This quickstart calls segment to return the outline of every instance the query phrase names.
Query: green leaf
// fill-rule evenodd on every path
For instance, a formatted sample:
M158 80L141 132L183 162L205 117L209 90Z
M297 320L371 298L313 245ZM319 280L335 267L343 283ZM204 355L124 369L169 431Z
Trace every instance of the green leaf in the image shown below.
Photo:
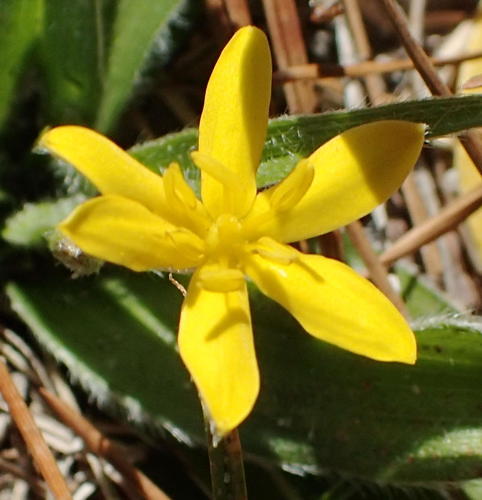
M466 481L462 486L462 488L467 497L468 500L480 500L482 497L482 479L478 478L480 479L475 479L470 481Z
M135 146L129 150L129 153L150 169L157 173L163 173L171 162L177 162L183 170L184 176L193 189L199 194L200 192L200 170L195 166L190 157L190 153L197 148L198 133L197 129L187 129L180 132L167 135L155 140L146 142Z
M251 303L257 351L262 377L262 391L253 413L242 426L243 442L248 453L264 460L281 464L292 471L317 473L328 468L384 482L427 482L478 478L482 465L482 401L480 397L480 378L482 374L482 320L440 320L418 325L419 360L415 366L375 362L340 350L307 335L287 313L255 290L251 290ZM169 282L154 275L116 271L74 281L53 274L44 280L10 283L7 291L14 309L27 323L43 345L55 354L104 406L123 406L138 422L159 424L183 442L203 443L201 412L188 376L176 351L176 333L181 295Z
M113 27L104 82L104 90L95 126L98 130L106 132L111 130L133 89L140 81L142 73L150 59L157 58L156 64L164 62L173 42L171 36L170 23L182 23L184 19L183 13L187 4L186 0L164 0L160 1L144 0L119 0L117 7L117 12Z
M424 319L438 315L453 316L461 312L459 308L445 295L410 267L398 263L395 267L395 272L400 282L401 294L402 298L406 304L411 318L416 319Z
M50 231L78 205L84 200L84 196L79 195L71 197L58 199L54 201L46 201L38 203L27 203L21 209L6 220L1 235L8 242L14 245L30 247L36 247L44 245L46 240L46 234Z
M2 66L0 74L0 129L3 127L13 104L19 78L25 66L34 42L38 36L40 21L41 4L40 0L3 0L0 4L0 59Z
M286 176L300 159L306 157L322 144L347 129L366 123L379 120L403 120L427 123L427 139L458 132L468 128L482 126L482 96L474 95L465 97L439 98L393 104L372 108L303 116L292 116L277 118L270 121L262 161L257 174L257 183L260 188L278 182ZM197 147L197 130L187 130L153 141L132 148L131 153L142 162L156 171L162 171L170 161L178 161L190 179L198 179L188 153Z
M105 52L103 5L101 0L84 1L44 0L44 20L39 53L45 84L44 88L45 96L44 102L47 112L49 124L69 123L92 124L98 108L102 83ZM107 0L108 5L112 5L112 0Z

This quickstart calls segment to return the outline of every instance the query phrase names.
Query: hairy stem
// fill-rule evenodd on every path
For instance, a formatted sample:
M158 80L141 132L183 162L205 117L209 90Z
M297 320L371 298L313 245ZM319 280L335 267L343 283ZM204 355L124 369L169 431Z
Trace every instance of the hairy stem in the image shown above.
M221 438L213 432L212 423L205 410L205 425L208 443L208 454L209 458L211 475L212 495L212 500L247 500L247 494L241 444L238 431L236 428Z

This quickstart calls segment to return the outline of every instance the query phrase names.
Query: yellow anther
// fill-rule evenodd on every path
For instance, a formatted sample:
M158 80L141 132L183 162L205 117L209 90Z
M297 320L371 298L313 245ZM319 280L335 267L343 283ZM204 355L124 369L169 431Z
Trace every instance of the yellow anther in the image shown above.
M201 151L193 151L191 154L192 159L198 168L205 173L209 175L227 188L235 191L238 186L238 177L223 164L210 156L200 152Z
M289 175L273 189L270 199L270 204L275 211L280 212L286 211L296 205L304 195L312 183L314 175L314 169L311 163L306 159L300 161Z
M208 228L211 222L209 219L204 207L184 178L182 171L177 163L171 163L163 175L163 182L165 197L170 210L171 221L176 225L184 226L199 235L204 235Z
M284 264L289 264L299 259L299 253L293 248L287 245L278 242L268 237L262 237L251 246L251 251L268 260L271 260L277 263Z
M198 201L191 187L186 182L179 166L177 163L171 163L163 175L165 192L168 203L178 209L184 209L188 208L194 210L196 207Z

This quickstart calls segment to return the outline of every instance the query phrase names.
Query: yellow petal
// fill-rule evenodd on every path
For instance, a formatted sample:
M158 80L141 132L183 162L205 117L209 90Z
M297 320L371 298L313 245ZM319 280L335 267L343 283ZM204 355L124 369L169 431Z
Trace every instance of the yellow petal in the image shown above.
M299 254L299 260L283 266L278 262L253 253L247 260L245 270L262 292L285 307L311 335L342 348L381 361L396 361L414 364L416 357L416 346L414 336L406 322L389 300L374 286L347 266L337 261L314 255Z
M210 156L238 177L237 189L233 191L228 189L206 172L202 172L202 198L212 216L227 212L227 207L235 206L231 213L240 216L245 214L250 207L256 194L255 173L259 163L266 135L271 86L271 59L268 42L263 32L254 27L246 27L237 31L221 53L208 83L199 129L199 151L204 155Z
M400 121L381 121L360 126L349 130L332 139L316 150L307 160L316 167L313 181L300 201L290 209L277 212L270 199L276 194L277 185L259 194L252 209L245 222L245 228L254 237L266 235L285 242L297 241L321 234L342 226L366 214L389 197L401 184L415 163L423 145L423 125Z
M69 238L86 253L106 261L124 266L136 271L144 271L154 269L164 269L175 270L195 267L202 257L203 243L197 236L185 229L179 229L162 219L137 202L114 195L106 195L92 199L81 205L65 220L59 226L60 231Z
M259 376L253 342L248 297L245 284L238 290L225 293L208 291L201 287L196 272L192 278L182 310L179 331L179 347L181 356L196 384L204 403L207 408L219 435L223 435L239 425L251 411L259 391Z
M166 207L162 177L149 170L107 138L92 130L78 126L61 126L50 130L41 136L38 146L47 150L64 161L72 165L90 180L102 194L116 194L140 202L151 210L162 215L166 215Z

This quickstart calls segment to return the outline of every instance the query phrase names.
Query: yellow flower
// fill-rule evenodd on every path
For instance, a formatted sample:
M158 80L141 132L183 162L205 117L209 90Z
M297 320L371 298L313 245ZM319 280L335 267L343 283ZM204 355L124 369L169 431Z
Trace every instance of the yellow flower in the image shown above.
M416 362L416 346L413 333L397 310L374 286L340 262L317 255L302 254L286 243L322 234L362 216L389 197L397 189L416 160L423 143L423 126L401 121L376 122L352 129L327 142L299 164L281 183L257 194L255 177L266 135L271 85L271 58L265 34L252 26L240 29L223 50L209 81L199 129L199 149L191 155L202 174L202 202L194 195L176 164L171 164L162 176L153 173L100 134L82 127L68 126L51 129L40 138L40 146L73 165L93 182L102 195L80 205L58 228L87 254L140 272L155 269L195 269L182 308L178 337L180 352L220 436L237 426L250 413L259 392L259 374L256 360L245 277L249 277L262 292L286 308L311 335L345 349L380 361Z

